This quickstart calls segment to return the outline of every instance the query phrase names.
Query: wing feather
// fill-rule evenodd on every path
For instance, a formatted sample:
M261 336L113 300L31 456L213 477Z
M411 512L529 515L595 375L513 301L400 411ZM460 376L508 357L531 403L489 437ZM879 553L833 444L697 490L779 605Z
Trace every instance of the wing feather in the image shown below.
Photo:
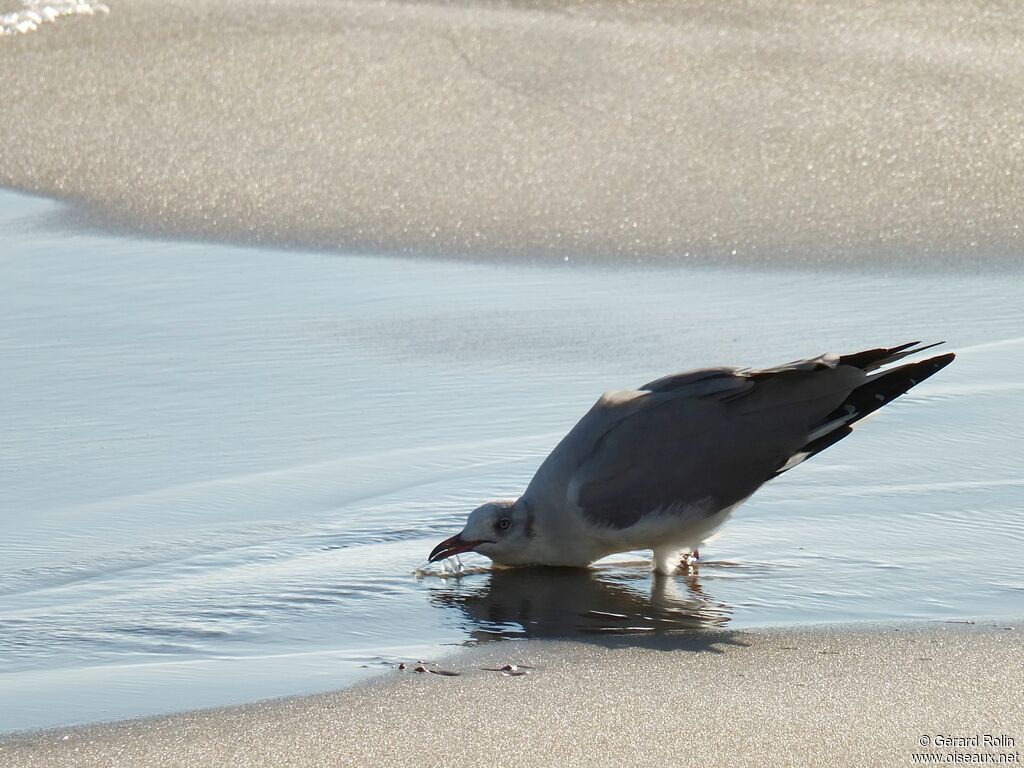
M868 372L930 347L913 343L841 356L825 355L757 371L735 368L710 368L665 376L636 389L608 393L602 396L542 463L523 498L546 505L553 515L577 509L589 523L625 529L655 509L668 513L703 505L708 515L746 499L765 482L851 434L851 425L946 365L954 357L951 353L868 377Z
M650 391L623 404L599 401L595 418L609 425L576 465L567 488L567 502L578 507L590 522L625 529L655 509L670 510L703 503L710 514L747 498L805 445L812 430L846 398L864 377L862 372L816 361L802 361L788 366L755 373L730 372L734 387L718 382L714 392L707 391L708 379L691 379L686 386Z

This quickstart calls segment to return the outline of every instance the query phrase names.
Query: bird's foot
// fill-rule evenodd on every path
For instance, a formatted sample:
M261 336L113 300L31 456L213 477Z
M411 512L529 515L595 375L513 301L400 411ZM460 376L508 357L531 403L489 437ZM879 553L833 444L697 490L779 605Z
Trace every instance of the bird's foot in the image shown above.
M693 551L684 553L681 555L678 567L678 571L683 574L691 574L696 572L699 558L699 551L695 549Z

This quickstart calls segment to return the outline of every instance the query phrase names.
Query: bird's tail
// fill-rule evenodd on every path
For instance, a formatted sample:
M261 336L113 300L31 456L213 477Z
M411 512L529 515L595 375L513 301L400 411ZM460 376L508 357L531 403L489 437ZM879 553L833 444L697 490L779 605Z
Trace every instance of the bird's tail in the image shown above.
M851 433L854 425L948 365L955 357L955 353L947 353L919 361L910 363L870 376L858 387L812 432L806 445L789 461L774 473L774 477L835 444ZM895 347L875 349L840 357L839 364L853 365L868 373L885 365L937 345L915 346L921 342L912 342Z

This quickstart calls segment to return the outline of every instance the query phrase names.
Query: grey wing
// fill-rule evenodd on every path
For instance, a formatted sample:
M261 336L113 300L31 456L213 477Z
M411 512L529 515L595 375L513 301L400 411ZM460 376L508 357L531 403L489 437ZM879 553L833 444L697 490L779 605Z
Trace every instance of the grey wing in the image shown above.
M715 369L667 377L650 384L630 398L605 397L594 406L587 451L580 454L566 486L567 502L578 507L589 521L618 528L629 527L650 511L701 503L712 513L747 498L806 446L834 411L866 377L862 369L838 364L836 358L822 357L759 372ZM598 435L592 425L601 423L608 427Z

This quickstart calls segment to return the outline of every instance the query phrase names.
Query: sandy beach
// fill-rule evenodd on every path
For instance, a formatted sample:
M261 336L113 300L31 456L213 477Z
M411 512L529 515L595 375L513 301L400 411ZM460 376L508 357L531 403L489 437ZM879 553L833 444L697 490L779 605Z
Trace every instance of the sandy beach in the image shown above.
M915 755L1019 755L1024 741L1020 621L1022 314L1018 283L1024 245L1024 11L1015 3L909 3L446 2L135 0L69 7L36 29L27 5L0 35L0 184L1 290L0 399L0 766L33 766L906 765ZM486 496L520 492L553 444L600 393L696 365L761 364L911 340L948 340L958 361L850 439L754 496L706 555L699 583L681 575L656 584L637 557L558 577L475 569L461 579L415 578L426 552Z
M660 764L782 766L851 765L884 767L914 764L913 754L1005 754L1018 763L1024 738L1024 705L1017 694L1023 684L1021 624L978 623L821 627L736 632L708 632L657 638L597 638L587 643L525 641L494 644L428 666L459 673L459 677L434 674L394 670L374 684L337 693L117 724L48 732L0 741L0 761L16 768L89 768L113 765L158 767L373 766L647 766ZM998 746L946 747L940 737L984 736L999 737ZM484 668L529 664L529 675L510 676Z
M110 14L73 18L2 41L0 64L9 73L0 120L0 185L77 202L79 217L134 232L354 252L555 260L710 261L830 263L843 260L948 264L1013 263L1021 251L1024 202L1024 12L1017 3L797 3L453 2L166 2L135 0L111 5Z

